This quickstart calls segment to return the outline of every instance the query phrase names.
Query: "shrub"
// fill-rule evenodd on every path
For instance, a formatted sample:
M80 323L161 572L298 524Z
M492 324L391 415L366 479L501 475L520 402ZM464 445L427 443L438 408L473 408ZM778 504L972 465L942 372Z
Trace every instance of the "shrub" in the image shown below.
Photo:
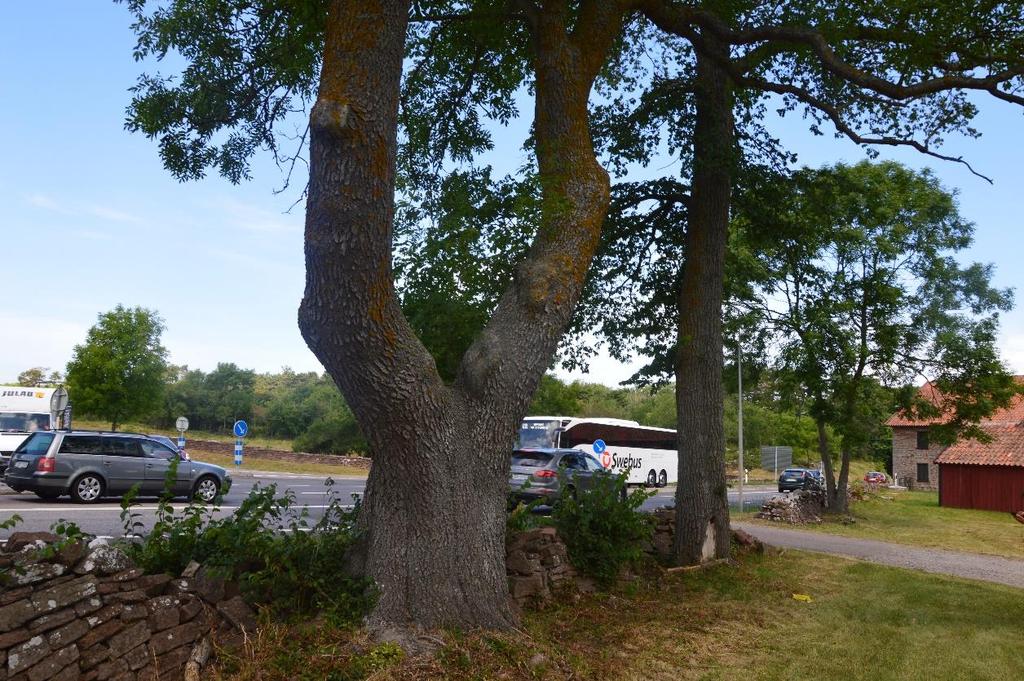
M591 488L578 490L573 494L563 494L553 508L552 519L567 547L570 559L578 571L594 579L601 586L606 587L612 583L626 566L637 562L644 556L643 545L651 539L653 528L651 517L638 510L650 493L639 490L627 494L624 474L617 476L597 475Z
M198 561L224 577L238 580L243 592L250 601L267 605L279 615L319 612L337 624L355 623L372 607L373 597L368 580L348 577L341 573L346 554L356 539L355 522L359 504L347 509L329 490L327 508L319 522L310 525L307 508L297 509L293 493L277 496L276 485L256 485L231 516L215 519L216 506L193 502L177 516L171 504L167 486L158 506L153 530L125 548L137 564L148 572L180 573L190 561ZM140 513L133 511L138 490L133 490L122 501L122 519L127 534L138 534ZM170 471L167 480L174 480Z

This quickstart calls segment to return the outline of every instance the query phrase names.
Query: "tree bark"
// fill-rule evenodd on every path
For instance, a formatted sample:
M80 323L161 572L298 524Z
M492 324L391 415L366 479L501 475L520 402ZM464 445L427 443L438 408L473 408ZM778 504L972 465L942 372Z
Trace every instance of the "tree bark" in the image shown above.
M727 244L734 145L734 129L731 80L712 56L698 52L695 95L696 109L693 180L686 241L686 254L679 297L679 321L676 372L676 399L678 414L679 480L676 493L676 531L672 553L676 564L693 564L728 556L730 543L729 516L725 478L722 384L723 357L722 312L725 255ZM725 59L724 47L708 39L707 44Z
M397 111L408 0L331 3L320 88L310 121L311 156L306 225L306 292L298 315L304 338L339 386L368 439L373 461L359 520L360 541L348 568L372 578L380 596L368 624L379 631L443 627L510 628L516 621L509 604L504 558L505 504L510 453L520 421L568 323L598 241L609 198L608 176L596 162L587 124L587 98L604 54L617 34L614 17L609 17L599 40L567 40L565 16L543 13L532 22L536 54L536 137L544 205L539 233L486 328L466 353L453 386L444 385L431 358L400 311L391 269Z
M818 441L818 448L824 471L824 475L826 482L826 491L828 503L830 509L834 508L836 497L836 486L833 463L832 465L829 441L825 421L816 418L816 422Z

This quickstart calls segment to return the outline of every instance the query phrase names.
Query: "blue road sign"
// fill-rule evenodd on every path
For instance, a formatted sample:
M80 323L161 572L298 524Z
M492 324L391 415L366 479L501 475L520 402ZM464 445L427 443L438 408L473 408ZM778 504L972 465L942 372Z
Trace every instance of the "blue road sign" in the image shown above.
M236 437L243 438L247 435L248 429L247 423L243 420L239 420L234 423L233 431Z
M241 466L243 462L243 446L242 439L238 438L235 443L234 450L234 464L237 466ZM239 423L245 423L240 421Z
M606 443L602 439L598 439L593 442L592 448L594 452L599 455L603 453L606 449Z

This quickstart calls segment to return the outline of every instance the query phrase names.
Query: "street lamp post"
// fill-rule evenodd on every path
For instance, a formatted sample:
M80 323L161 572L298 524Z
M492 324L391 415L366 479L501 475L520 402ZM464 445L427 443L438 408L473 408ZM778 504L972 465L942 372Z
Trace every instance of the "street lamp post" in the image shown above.
M741 342L738 336L737 340L738 374L738 453L739 478L738 495L740 512L742 513L744 508L744 502L743 498L745 470L744 465L743 422L743 399L742 376L742 351Z

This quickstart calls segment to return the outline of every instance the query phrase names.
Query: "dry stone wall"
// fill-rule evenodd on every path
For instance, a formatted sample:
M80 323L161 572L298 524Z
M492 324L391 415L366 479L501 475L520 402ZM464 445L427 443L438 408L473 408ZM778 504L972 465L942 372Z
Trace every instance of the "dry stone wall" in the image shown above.
M570 563L566 546L553 527L540 527L509 536L506 543L506 567L509 583L509 590L512 600L520 607L539 605L551 600L560 588L571 586L580 591L593 590L593 585L590 580L580 577Z
M95 541L88 545L82 542L60 545L50 533L13 533L0 554L0 667L0 681L107 681L163 681L196 680L212 653L214 639L221 645L238 646L245 633L255 630L255 614L231 586L192 563L181 576L143 574L120 549Z

